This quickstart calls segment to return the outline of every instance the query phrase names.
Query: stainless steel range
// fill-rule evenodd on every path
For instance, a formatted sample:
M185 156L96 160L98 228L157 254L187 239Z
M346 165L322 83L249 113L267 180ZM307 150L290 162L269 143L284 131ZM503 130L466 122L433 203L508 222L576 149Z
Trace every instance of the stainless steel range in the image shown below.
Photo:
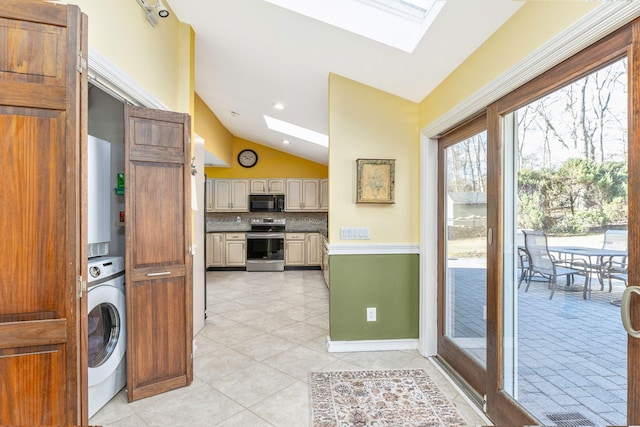
M251 229L247 234L247 252L246 271L284 271L284 249L285 227L286 223L285 219L263 218L263 219L251 219Z

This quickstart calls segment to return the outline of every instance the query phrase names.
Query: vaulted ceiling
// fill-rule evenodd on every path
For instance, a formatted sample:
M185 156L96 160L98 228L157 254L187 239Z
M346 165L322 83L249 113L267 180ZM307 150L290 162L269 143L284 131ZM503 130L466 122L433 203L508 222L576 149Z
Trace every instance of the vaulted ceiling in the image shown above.
M407 52L285 8L265 0L169 0L170 6L180 20L191 25L196 33L195 87L198 94L233 135L319 163L327 164L327 147L269 129L264 119L265 115L324 134L328 134L328 74L335 73L415 102L420 102L450 73L516 12L524 2L509 0L446 0L441 10L413 51ZM387 0L327 0L337 12L358 2L379 3ZM342 15L352 14L354 20L362 17L347 9ZM274 108L275 103L282 103L284 110ZM291 3L305 4L305 0L292 0Z

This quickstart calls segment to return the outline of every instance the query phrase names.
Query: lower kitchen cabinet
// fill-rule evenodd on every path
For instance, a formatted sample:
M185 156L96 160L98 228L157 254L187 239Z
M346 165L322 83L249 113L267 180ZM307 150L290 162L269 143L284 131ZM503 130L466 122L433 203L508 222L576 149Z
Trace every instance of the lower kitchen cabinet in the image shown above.
M322 238L322 267L324 279L327 286L328 288L329 286L329 263L328 244L326 238Z
M285 233L285 266L305 266L305 233Z
M305 265L310 266L321 266L322 262L322 253L321 249L322 241L320 233L306 233L305 242Z
M206 233L206 267L242 267L246 266L246 233Z
M246 266L246 233L225 233L225 266L230 267L239 267Z

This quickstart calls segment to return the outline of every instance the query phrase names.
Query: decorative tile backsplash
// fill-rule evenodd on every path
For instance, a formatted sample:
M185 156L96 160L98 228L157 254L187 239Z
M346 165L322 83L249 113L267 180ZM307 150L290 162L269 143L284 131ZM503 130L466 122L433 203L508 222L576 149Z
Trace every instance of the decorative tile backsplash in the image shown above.
M250 212L232 213L234 212L212 213L210 212L206 214L206 230L224 230L249 229L251 219L256 218L286 218L286 230L321 232L326 232L328 224L328 214L325 212L294 212L254 213Z

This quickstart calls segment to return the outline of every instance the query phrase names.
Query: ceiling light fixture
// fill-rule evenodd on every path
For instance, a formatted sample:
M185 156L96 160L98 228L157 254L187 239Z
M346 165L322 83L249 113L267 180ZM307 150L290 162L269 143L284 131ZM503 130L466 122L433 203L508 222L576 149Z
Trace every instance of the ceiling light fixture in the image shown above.
M290 144L290 141L286 139L283 139L282 142L283 144L288 145Z
M275 105L273 105L276 110L284 110L285 108L284 104L283 104L279 102L275 103L273 104Z
M326 147L328 147L328 136L323 134L300 126L264 115L264 118L268 128L275 131L301 139Z
M231 111L230 113L232 117L238 117L241 115L235 111Z
M138 4L145 10L147 20L153 28L155 27L159 21L159 18L167 18L170 14L168 8L164 5L163 0L156 0L156 4L151 4L149 0L137 0Z

